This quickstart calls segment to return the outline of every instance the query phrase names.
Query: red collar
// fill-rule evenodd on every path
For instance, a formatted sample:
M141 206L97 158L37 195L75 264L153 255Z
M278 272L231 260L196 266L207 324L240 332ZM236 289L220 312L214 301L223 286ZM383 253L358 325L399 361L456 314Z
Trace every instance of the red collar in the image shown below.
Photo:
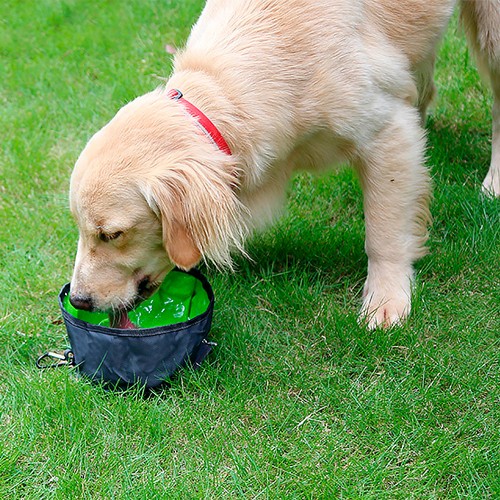
M204 113L191 103L184 98L182 92L177 89L170 89L167 94L170 99L175 100L182 104L189 115L196 119L196 123L202 132L222 151L228 155L232 155L230 148L220 132L212 122Z

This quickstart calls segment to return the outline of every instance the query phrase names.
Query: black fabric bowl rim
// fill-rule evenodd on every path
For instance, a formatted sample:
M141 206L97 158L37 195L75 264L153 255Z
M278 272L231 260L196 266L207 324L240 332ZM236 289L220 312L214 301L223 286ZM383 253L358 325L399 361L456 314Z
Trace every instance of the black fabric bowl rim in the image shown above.
M175 268L175 271L191 275L200 281L209 299L209 304L204 312L186 321L156 327L146 328L122 329L93 324L75 317L64 308L63 299L69 292L71 283L69 282L62 287L58 297L59 306L65 321L83 329L90 329L96 333L119 337L149 337L169 334L174 333L201 322L210 314L212 314L214 303L214 294L211 286L206 277L197 269L193 269L186 271Z

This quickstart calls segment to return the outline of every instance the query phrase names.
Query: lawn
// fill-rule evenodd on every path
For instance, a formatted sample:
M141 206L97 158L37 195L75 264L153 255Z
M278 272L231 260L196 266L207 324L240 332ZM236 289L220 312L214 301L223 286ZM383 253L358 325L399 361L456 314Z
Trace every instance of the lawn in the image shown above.
M363 249L363 217L359 184L349 169L319 178L300 176L292 183L287 211L274 228L248 242L252 262L237 257L238 271L233 274L204 268L217 296L212 337L219 345L199 371L184 370L164 389L146 397L139 388L114 393L80 379L66 367L42 372L35 368L36 356L48 349L64 349L68 343L56 301L59 288L70 279L78 232L68 212L67 192L72 165L88 138L127 101L157 86L172 68L166 45L181 46L202 7L202 0L172 1L4 0L0 17L0 252L0 499L76 499L377 498L500 498L500 203L480 195L480 185L489 165L491 96L478 77L455 21L449 29L437 63L438 98L428 121L428 164L434 180L433 223L428 255L417 264L417 285L412 316L403 327L369 333L356 323L366 265Z

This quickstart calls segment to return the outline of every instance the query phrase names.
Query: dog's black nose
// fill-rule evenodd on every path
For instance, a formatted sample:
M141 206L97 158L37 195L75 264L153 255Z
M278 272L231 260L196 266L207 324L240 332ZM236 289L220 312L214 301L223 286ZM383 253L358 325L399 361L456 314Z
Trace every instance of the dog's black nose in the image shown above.
M77 309L88 311L92 311L93 309L93 302L91 298L89 297L74 295L70 295L69 300L72 305Z

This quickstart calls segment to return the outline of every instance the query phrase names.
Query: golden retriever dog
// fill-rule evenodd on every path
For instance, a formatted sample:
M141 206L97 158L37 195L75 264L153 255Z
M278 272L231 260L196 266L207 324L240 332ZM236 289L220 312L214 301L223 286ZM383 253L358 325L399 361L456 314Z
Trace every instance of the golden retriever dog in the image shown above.
M245 237L273 220L284 202L287 183L298 170L321 171L349 161L357 172L363 190L368 268L360 315L370 328L399 324L410 312L414 261L424 254L429 216L430 179L424 163L425 135L423 128L427 106L434 96L433 72L436 49L454 9L454 0L208 0L183 50L176 55L172 75L165 85L125 105L108 124L92 137L78 159L71 178L70 203L80 234L70 296L73 304L80 309L121 312L153 293L173 266L188 270L204 259L221 268L231 267L231 252L244 250ZM493 152L490 169L482 187L489 193L500 196L500 2L496 0L461 1L462 20L481 69L490 80L494 94Z

